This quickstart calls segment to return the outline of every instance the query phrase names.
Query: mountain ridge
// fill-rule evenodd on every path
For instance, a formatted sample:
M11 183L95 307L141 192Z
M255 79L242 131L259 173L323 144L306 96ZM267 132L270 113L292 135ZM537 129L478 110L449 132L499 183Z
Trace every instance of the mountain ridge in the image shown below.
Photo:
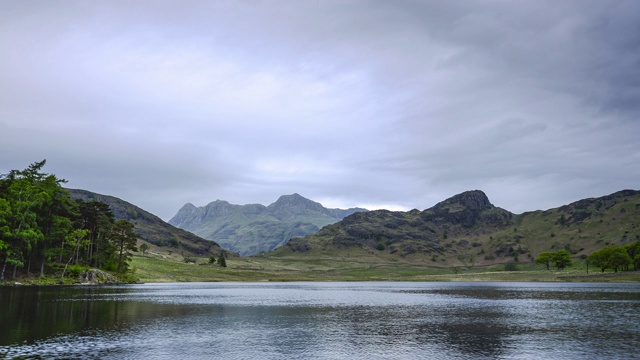
M622 190L602 197L582 199L553 209L527 212L518 215L493 205L481 190L472 190L455 195L423 211L415 209L407 212L380 210L353 214L307 237L294 239L274 252L274 256L286 256L293 254L297 256L331 254L335 256L351 255L358 253L383 257L431 257L431 266L469 266L511 262L531 262L542 251L568 250L574 256L586 256L591 251L609 245L622 245L640 240L640 190Z
M304 236L314 233L324 226L335 222L355 212L368 211L361 208L339 209L329 209L316 202L295 193L290 195L282 195L274 202L266 206L259 204L235 205L223 200L217 200L199 208L189 203L182 206L175 216L170 219L168 223L179 228L189 231L203 238L217 241L222 246L243 256L272 250L284 244L291 238Z

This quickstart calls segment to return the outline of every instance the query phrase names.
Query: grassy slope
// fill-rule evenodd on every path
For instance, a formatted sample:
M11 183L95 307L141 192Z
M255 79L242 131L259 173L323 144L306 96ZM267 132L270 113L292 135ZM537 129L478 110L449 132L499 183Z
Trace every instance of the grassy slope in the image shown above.
M227 268L209 264L207 258L197 258L197 264L186 264L177 256L161 258L156 253L148 256L135 256L132 263L136 270L136 275L144 282L271 281L542 281L546 282L563 281L593 281L600 282L623 281L640 281L640 272L601 274L592 270L587 274L583 262L577 261L574 267L562 271L548 270L537 264L521 264L518 271L503 271L503 266L480 267L471 269L431 267L415 262L410 262L375 259L363 257L340 259L323 258L303 259L292 257L284 257L278 258L261 256L227 259Z
M307 237L312 247L308 252L293 252L283 247L274 252L249 257L228 259L226 269L217 266L184 264L181 257L175 253L169 257L161 247L151 256L134 258L134 264L138 269L137 275L145 282L164 281L384 281L388 280L403 281L595 281L599 282L620 281L640 281L640 272L602 273L592 268L588 275L581 256L610 244L623 244L637 241L640 233L640 195L625 197L587 203L518 215L514 224L496 232L486 228L475 229L471 234L451 231L446 241L452 251L448 256L439 255L436 259L431 254L418 252L404 256L389 253L388 249L380 251L370 247L334 248L327 239L315 236ZM574 266L563 271L547 270L541 265L533 264L533 259L542 251L554 251L568 247L573 254ZM498 251L507 248L520 250L517 265L518 271L504 272L504 264L514 261L513 254ZM462 264L455 256L464 252L474 253L476 260L472 263ZM460 240L483 245L476 247L459 247ZM580 211L589 211L591 215L576 221ZM198 258L198 264L207 263L208 258ZM558 221L564 215L567 221L564 225Z
M295 246L284 246L269 254L276 257L288 257L292 256L311 259L325 256L337 258L358 254L381 259L395 258L399 261L412 261L438 267L486 267L513 262L530 265L540 252L568 249L575 260L596 250L612 244L623 245L640 240L640 194L625 196L618 194L596 199L588 199L558 208L515 215L511 224L500 228L480 223L469 229L457 226L448 226L446 237L443 228L433 224L428 224L433 231L429 232L403 225L395 229L385 228L384 223L395 217L414 223L420 214L404 213L365 213L367 221L350 226L363 228L363 234L375 234L382 231L395 234L393 246L383 240L347 243L340 250L332 244L337 237L345 235L344 221L327 227L316 234L303 239L293 241L289 244L308 243L310 250L291 251ZM409 255L393 256L392 246L402 249L406 244L418 250ZM386 245L386 249L379 251L372 246L377 242ZM426 239L420 239L422 231ZM589 216L579 216L588 212ZM564 224L559 221L564 216Z

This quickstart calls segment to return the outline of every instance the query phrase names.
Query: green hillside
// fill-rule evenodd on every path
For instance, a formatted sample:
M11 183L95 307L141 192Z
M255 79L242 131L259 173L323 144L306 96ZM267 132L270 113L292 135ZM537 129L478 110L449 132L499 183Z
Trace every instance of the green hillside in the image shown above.
M466 268L510 263L523 264L531 263L540 252L566 249L577 259L607 245L622 245L640 240L640 191L624 190L604 197L582 200L557 208L544 211L529 212L518 215L492 205L484 193L476 190L463 193L446 200L424 211L394 212L382 210L354 214L337 223L327 226L315 234L301 239L294 239L272 253L272 256L282 258L365 257L442 267L459 267Z
M116 219L122 219L127 220L134 224L134 231L140 235L140 239L152 245L152 250L161 249L163 253L181 255L199 256L218 255L225 250L220 247L216 242L203 239L191 233L175 227L165 222L158 217L134 205L115 197L99 194L84 190L76 189L67 189L73 199L81 199L84 201L94 200L106 203L110 208ZM234 256L231 252L225 252L229 255Z

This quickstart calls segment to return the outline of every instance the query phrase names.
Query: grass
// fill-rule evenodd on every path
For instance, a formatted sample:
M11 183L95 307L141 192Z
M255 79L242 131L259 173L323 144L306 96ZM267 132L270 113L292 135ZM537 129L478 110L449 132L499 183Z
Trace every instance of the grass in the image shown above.
M640 272L599 273L591 271L587 274L585 269L578 263L575 268L560 271L550 270L535 264L520 264L517 271L503 271L504 266L480 267L469 269L426 266L427 260L424 264L394 261L366 261L369 259L336 259L326 258L304 259L258 256L227 259L227 268L209 264L207 258L196 258L197 264L189 264L171 259L164 259L151 256L135 256L131 265L136 269L135 275L143 282L206 282L229 281L254 282L269 281L462 281L466 282L483 281L510 282L635 282L640 281Z

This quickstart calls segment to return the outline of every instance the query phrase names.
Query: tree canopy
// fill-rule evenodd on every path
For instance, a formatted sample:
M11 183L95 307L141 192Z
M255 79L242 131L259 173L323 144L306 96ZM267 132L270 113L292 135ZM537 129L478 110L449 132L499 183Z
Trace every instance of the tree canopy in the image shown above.
M545 265L547 270L549 270L550 264L552 261L553 257L553 253L548 251L544 251L546 252L541 252L537 258L535 260L536 263L543 264Z
M557 252L548 252L550 251L541 252L535 260L536 263L543 264L545 265L548 271L552 262L557 269L561 270L573 264L570 253L566 250L560 250Z
M586 258L590 264L600 268L603 273L607 269L612 269L615 273L620 269L626 269L633 261L626 249L623 246L614 245L595 251Z
M70 264L108 269L109 265L116 265L116 271L126 271L131 251L137 251L135 244L137 237L133 231L133 225L124 220L116 222L108 205L95 201L73 201L68 192L61 186L67 181L41 171L47 161L31 163L25 170L12 170L7 174L0 175L0 265L0 280L6 280L7 269L11 269L13 278L17 277L19 271L25 275L30 275L36 268L42 277L48 268L55 270L55 264L64 264L64 270ZM118 236L117 229L127 229Z

